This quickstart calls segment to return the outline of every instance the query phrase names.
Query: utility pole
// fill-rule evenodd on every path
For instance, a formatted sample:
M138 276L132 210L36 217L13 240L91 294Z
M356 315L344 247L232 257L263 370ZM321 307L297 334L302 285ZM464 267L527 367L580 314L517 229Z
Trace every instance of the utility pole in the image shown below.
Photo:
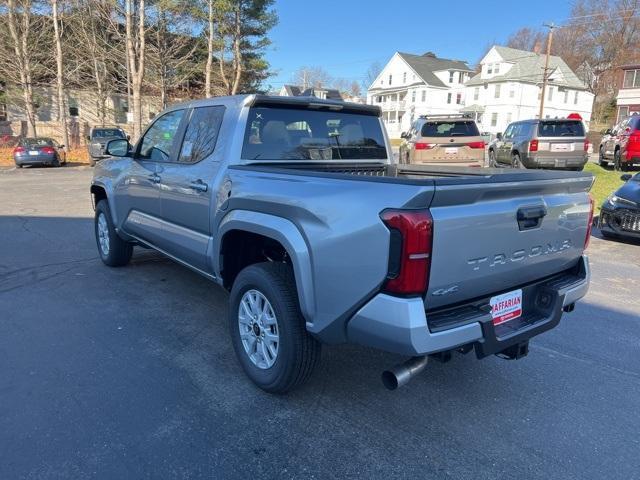
M546 56L545 65L543 73L543 79L541 95L539 115L539 119L543 118L544 105L546 89L548 81L549 60L551 48L553 33L555 26L553 22L549 24L544 24L544 26L548 27L549 31L547 39Z

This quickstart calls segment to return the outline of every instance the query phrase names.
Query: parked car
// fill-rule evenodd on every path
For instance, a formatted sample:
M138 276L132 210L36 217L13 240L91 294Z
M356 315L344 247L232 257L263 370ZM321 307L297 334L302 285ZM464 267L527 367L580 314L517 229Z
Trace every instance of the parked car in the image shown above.
M640 173L633 175L629 174L622 175L621 178L625 183L605 200L602 206L598 221L598 225L604 237L629 237L640 238Z
M445 360L454 352L475 351L479 358L494 354L517 359L527 354L529 339L558 325L563 311L570 311L588 289L589 267L584 251L589 240L593 206L588 193L594 178L590 174L563 172L488 172L484 170L393 164L379 107L312 98L245 95L193 101L170 107L153 121L134 147L126 139L110 140L105 152L113 157L97 164L90 189L95 205L95 234L100 257L106 265L114 267L128 264L135 244L153 248L229 290L229 332L240 364L251 380L264 390L284 393L305 381L319 362L321 345L351 342L417 358L384 373L385 384L393 389L425 367L429 354Z
M599 147L599 164L603 167L613 163L615 170L627 171L634 166L640 166L640 115L634 115L621 122L612 129L607 130Z
M514 122L508 125L503 134L498 134L496 140L490 144L488 151L490 167L500 167L509 166L514 168L582 170L588 159L589 142L586 137L584 125L580 119L534 119Z
M45 165L58 167L66 164L66 153L64 150L64 145L60 145L51 138L41 137L24 138L19 141L17 146L13 149L13 158L17 167L21 168L26 165Z
M403 140L399 150L399 158L401 164L421 164L470 167L485 167L485 143L474 120L469 117L458 115L425 115L418 118L412 125L410 130L401 134Z
M95 166L96 162L106 157L104 152L106 144L111 140L118 139L129 139L129 136L120 127L95 127L90 130L90 132L87 138L88 143L87 147L89 155L90 166Z

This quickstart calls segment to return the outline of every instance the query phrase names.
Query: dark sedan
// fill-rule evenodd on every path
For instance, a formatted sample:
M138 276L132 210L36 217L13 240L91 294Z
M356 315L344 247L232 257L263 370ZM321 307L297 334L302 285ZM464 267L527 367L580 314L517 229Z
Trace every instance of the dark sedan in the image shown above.
M14 162L19 169L25 165L47 165L56 167L66 164L66 154L63 149L64 145L58 145L52 138L37 137L39 138L25 138L19 141L18 145L14 149L13 154Z
M640 238L640 173L633 175L629 174L622 175L621 179L627 182L606 199L602 206L599 221L599 227L604 237L626 236L629 237Z

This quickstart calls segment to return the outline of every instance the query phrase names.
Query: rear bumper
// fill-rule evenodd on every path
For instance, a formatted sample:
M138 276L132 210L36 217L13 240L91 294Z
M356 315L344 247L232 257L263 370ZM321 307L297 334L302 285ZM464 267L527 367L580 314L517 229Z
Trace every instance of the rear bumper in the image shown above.
M24 156L14 156L14 162L18 165L49 165L53 164L56 158L56 155L35 155L33 156L28 155Z
M571 156L550 156L532 155L527 158L523 159L523 164L528 168L562 169L567 168L579 168L584 166L588 160L588 154L583 154Z
M426 312L422 298L400 298L382 294L377 295L357 312L347 324L348 340L352 342L403 355L425 355L453 349L470 344L474 345L478 358L500 352L507 348L555 327L559 323L564 307L573 304L588 292L590 277L588 258L584 255L571 271L521 287L523 291L524 316L495 327L488 309L488 297L444 311Z

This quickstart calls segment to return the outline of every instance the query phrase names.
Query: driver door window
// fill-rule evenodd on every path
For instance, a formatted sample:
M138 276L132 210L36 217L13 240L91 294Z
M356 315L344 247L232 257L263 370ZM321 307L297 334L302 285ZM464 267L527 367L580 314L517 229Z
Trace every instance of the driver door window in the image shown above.
M184 114L184 110L176 110L168 113L157 119L151 127L147 131L141 141L137 156L140 159L148 160L156 162L166 162L171 161L175 141L180 124Z

